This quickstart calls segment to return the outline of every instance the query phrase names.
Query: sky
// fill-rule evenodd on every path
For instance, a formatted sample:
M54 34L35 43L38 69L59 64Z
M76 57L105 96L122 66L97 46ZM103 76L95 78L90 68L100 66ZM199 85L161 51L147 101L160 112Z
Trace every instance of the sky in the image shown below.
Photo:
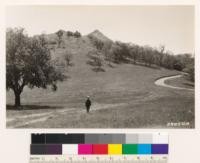
M175 54L184 53L194 53L194 6L57 6L7 6L6 11L6 27L23 27L30 36L37 34L46 33L46 34L55 32L61 29L68 31L74 31L78 30L83 35L88 34L97 29L112 40L117 41L130 42L141 45L149 45L154 47L158 47L161 45L165 45L166 49L171 51Z

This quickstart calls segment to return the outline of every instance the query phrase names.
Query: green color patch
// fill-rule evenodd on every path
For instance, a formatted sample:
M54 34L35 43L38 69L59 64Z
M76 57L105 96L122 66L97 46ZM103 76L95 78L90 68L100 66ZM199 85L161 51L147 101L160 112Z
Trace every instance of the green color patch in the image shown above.
M122 153L125 154L138 154L138 151L137 144L123 144L122 147Z

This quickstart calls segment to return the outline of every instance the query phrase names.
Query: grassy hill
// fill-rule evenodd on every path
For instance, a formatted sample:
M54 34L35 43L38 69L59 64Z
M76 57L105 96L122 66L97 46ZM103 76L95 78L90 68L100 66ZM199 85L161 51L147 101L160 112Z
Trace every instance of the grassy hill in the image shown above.
M154 128L167 127L168 122L190 122L189 126L182 127L194 127L194 92L182 90L177 90L156 86L153 81L162 76L170 76L178 73L177 71L164 69L165 68L158 69L130 64L113 64L113 68L104 63L105 72L96 72L92 71L91 66L87 64L88 56L88 52L95 49L93 44L90 39L91 35L106 42L111 40L98 31L95 31L88 35L78 38L63 36L64 41L59 49L55 43L56 35L54 34L46 35L51 49L52 58L61 60L66 50L73 54L73 66L65 73L70 77L65 81L58 84L58 90L52 93L51 89L41 89L35 88L31 90L26 86L21 96L21 102L24 110L20 111L13 110L14 96L12 91L7 92L7 127L57 128L72 128L76 127L87 128L95 128L99 127L106 128L147 127ZM86 115L84 103L88 95L91 97L92 103L91 113Z

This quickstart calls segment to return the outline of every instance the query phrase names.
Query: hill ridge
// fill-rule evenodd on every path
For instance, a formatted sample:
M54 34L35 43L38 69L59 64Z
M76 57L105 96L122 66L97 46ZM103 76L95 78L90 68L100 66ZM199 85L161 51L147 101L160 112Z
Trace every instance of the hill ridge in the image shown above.
M97 29L95 29L95 30L87 35L89 37L94 37L102 41L104 41L108 42L113 41L111 39L107 37L107 36Z

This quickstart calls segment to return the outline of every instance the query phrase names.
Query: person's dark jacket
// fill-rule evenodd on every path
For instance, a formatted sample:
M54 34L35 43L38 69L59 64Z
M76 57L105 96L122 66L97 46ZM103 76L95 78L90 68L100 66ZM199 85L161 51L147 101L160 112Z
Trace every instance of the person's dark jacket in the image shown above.
M90 99L87 99L85 103L85 105L88 109L91 105L91 103Z

